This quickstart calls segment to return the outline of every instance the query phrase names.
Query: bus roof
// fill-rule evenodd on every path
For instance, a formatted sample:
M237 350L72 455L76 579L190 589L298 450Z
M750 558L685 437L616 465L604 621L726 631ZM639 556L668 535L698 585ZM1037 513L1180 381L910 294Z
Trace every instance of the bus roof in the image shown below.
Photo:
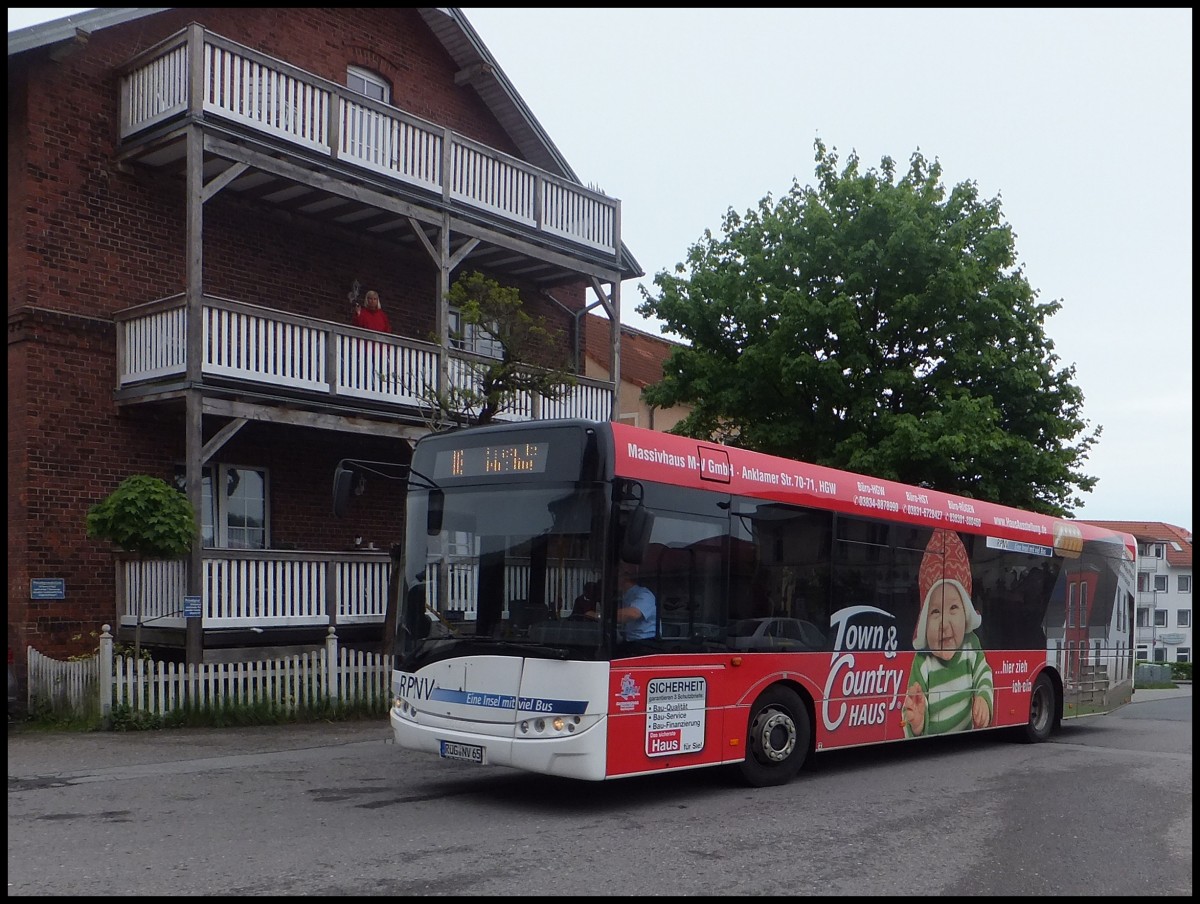
M967 533L982 534L1015 544L1029 544L1043 550L1050 547L1068 556L1081 550L1083 540L1108 541L1122 544L1129 560L1136 560L1136 540L1131 536L1086 523L1035 513L932 489L913 486L737 448L640 428L613 422L616 476L719 491L839 512L931 527L945 527Z

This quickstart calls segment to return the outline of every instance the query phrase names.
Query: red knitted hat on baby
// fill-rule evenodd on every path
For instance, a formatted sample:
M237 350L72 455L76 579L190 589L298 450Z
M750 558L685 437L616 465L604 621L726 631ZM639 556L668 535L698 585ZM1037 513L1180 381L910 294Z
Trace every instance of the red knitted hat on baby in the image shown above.
M926 631L928 604L931 593L938 584L944 581L957 585L965 601L967 614L967 630L972 631L980 625L981 620L971 601L972 583L970 564L964 544L956 532L940 528L934 530L926 546L919 570L918 579L921 607L918 623L914 631L913 644L915 649L926 649Z

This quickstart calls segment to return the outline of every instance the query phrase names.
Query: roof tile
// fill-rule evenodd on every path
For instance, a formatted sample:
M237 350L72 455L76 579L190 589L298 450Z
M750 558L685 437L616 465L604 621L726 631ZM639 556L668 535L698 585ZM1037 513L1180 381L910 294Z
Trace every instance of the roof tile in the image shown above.
M655 384L662 380L664 362L676 348L685 347L682 343L650 334L621 323L621 358L620 362L621 378L640 387ZM589 313L585 320L586 355L606 367L609 363L610 320Z
M1166 558L1169 565L1176 568L1190 568L1192 564L1192 534L1190 530L1163 522L1143 521L1087 520L1087 523L1131 534L1140 542L1162 542L1166 544Z

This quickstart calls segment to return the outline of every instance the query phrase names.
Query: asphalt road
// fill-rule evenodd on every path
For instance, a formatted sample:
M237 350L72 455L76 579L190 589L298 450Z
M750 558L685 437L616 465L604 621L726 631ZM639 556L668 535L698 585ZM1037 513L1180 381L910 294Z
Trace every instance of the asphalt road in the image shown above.
M8 885L9 895L369 895L729 895L826 894L1191 895L1191 688L1172 691L1138 691L1134 703L1113 714L1070 723L1046 745L1017 745L995 735L962 736L818 755L807 773L783 788L747 789L719 769L605 783L581 783L438 761L394 748L385 721L85 735L9 730Z

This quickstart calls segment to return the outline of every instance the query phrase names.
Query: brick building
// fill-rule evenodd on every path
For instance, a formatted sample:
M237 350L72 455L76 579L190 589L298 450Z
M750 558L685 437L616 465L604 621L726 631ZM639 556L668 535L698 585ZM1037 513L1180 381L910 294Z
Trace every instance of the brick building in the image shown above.
M668 409L654 408L647 404L642 396L643 389L662 380L664 362L681 343L622 324L620 328L621 359L617 419L624 423L661 431L670 431L690 410L690 406L678 405ZM605 381L610 379L609 321L594 315L586 317L586 351L585 372L588 376Z
M334 624L344 638L377 636L382 619L391 544L401 541L402 482L390 479L430 424L426 393L473 380L471 366L499 353L488 334L464 327L445 297L457 276L474 271L520 290L525 307L557 328L565 346L579 348L592 319L580 316L594 296L618 324L621 281L643 273L620 239L620 201L584 187L458 8L341 9L100 9L8 34L9 644L61 657L91 650L102 623L170 655L212 659L249 646L312 644ZM202 539L186 561L140 561L86 535L85 514L130 475L143 473L174 481L197 508ZM501 418L613 417L620 374L619 330L608 330L606 377L586 377L561 401L522 395ZM346 517L330 515L334 468L345 459L376 463L360 473ZM351 301L378 289L393 330L388 336L350 325Z

